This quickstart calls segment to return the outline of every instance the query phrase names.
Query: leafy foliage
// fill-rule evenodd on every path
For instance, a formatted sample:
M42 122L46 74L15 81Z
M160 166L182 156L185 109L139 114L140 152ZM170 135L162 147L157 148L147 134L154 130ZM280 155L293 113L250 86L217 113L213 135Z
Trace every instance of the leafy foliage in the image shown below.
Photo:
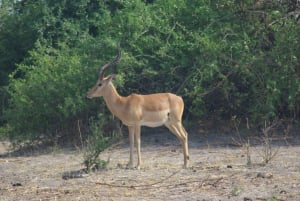
M117 88L123 96L133 92L140 93L151 93L169 91L183 96L186 104L186 116L191 119L204 118L230 118L234 116L249 118L252 122L257 123L274 118L299 118L300 108L300 72L299 17L294 14L299 8L291 2L287 3L282 2L225 0L212 1L192 0L186 2L165 0L149 1L134 0L126 1L81 0L76 2L70 0L58 1L43 0L38 2L30 1L6 1L11 3L2 6L0 25L0 51L5 53L0 62L2 78L11 72L9 82L4 94L0 96L5 113L2 121L8 123L11 138L31 139L43 135L52 136L59 130L68 129L69 123L95 114L98 107L95 101L85 100L85 92L95 82L99 67L115 56L117 43L121 42L123 53L122 61L114 71L118 74ZM23 47L17 52L12 52L15 47L7 42L12 40ZM17 31L15 27L22 27ZM6 85L7 81L0 84ZM28 26L28 22L33 22ZM101 108L105 108L102 103Z
M113 142L113 138L110 138L102 132L105 125L107 125L107 118L106 118L102 115L98 115L98 119L91 118L90 121L90 135L86 141L85 146L83 149L83 153L84 163L87 172L94 170L102 169L106 167L108 165L109 161L105 161L99 158L99 154L103 151Z

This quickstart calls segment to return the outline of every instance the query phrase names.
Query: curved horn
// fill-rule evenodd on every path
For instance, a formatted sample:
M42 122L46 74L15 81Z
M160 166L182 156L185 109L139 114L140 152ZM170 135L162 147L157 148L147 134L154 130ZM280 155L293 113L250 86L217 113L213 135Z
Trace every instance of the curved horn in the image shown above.
M121 58L121 48L119 43L118 50L119 50L118 54L114 60L113 61L102 66L99 72L99 76L100 80L103 80L105 71L109 68L118 64Z

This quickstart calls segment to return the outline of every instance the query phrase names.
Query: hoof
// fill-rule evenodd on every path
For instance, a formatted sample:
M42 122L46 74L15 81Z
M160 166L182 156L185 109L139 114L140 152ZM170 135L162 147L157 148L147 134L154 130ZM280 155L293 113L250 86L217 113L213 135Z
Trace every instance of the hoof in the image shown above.
M132 163L129 163L126 165L126 169L134 169L134 167Z
M188 169L188 165L189 167L188 163L185 164L181 167L184 169Z

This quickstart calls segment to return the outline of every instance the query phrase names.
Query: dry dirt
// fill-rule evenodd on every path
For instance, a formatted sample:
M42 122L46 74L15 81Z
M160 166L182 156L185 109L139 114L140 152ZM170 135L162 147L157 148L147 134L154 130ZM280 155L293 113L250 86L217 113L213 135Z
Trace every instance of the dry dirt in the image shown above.
M300 200L300 144L299 134L293 135L287 140L277 141L272 147L274 151L279 150L276 156L265 166L261 163L263 156L263 147L260 143L252 144L249 150L252 164L247 166L247 152L245 147L235 146L237 142L232 140L233 135L190 131L189 141L191 162L189 169L182 169L183 157L180 144L175 137L165 130L157 129L152 129L152 134L148 132L142 133L142 154L143 164L141 170L131 169L125 169L129 158L129 149L128 140L103 152L99 157L106 160L110 157L110 162L107 169L85 175L81 178L71 179L63 179L63 175L69 172L77 171L83 168L82 152L78 150L65 150L61 148L54 148L46 153L42 151L18 156L6 152L3 142L0 147L0 201L43 200L55 201L68 200L152 200L240 200L245 201L264 200L268 201L285 200L293 201Z

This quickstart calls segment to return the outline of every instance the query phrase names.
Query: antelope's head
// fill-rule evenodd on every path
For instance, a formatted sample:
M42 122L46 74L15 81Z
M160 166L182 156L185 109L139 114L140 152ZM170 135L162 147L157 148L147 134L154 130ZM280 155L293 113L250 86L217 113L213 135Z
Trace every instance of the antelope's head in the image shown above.
M90 98L99 97L103 96L103 94L105 90L112 80L113 79L115 78L115 74L112 74L106 77L104 77L104 74L106 70L118 64L121 58L121 49L119 45L119 50L118 54L114 60L113 61L102 66L99 72L99 77L96 83L87 93L87 97Z

